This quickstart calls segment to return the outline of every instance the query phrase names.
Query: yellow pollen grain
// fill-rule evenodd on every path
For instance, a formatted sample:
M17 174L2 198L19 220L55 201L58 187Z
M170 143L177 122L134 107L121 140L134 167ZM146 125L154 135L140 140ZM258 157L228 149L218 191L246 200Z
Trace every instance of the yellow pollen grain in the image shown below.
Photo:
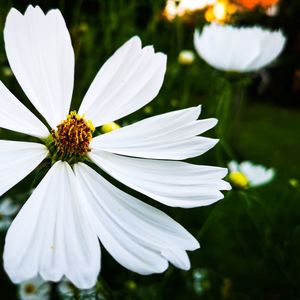
M231 172L229 175L229 179L233 186L237 187L238 188L243 188L243 189L248 187L249 181L246 175L240 172L236 171L235 172Z

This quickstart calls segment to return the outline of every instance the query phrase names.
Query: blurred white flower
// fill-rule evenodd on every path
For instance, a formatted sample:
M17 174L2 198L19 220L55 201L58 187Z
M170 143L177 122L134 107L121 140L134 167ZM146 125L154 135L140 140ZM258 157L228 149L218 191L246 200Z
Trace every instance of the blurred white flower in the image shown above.
M271 31L257 27L247 28L239 28L227 25L208 24L204 28L201 34L197 29L194 34L194 45L199 55L209 64L213 67L220 70L236 72L249 72L258 70L269 64L276 59L283 49L286 39L281 31Z
M246 161L239 163L235 161L231 161L228 163L229 173L229 179L233 186L240 188L255 187L261 186L266 184L273 180L274 176L275 176L275 172L273 168L267 168L261 165L256 165L249 161Z
M177 207L194 207L212 204L225 196L219 191L231 189L230 185L222 179L227 173L227 169L177 161L199 156L215 146L217 139L198 136L216 125L217 119L198 120L201 110L200 106L159 115L94 137L95 128L129 115L148 104L158 93L162 85L166 69L166 55L155 52L152 46L142 47L141 40L135 36L118 49L100 69L81 103L78 114L72 110L69 114L74 82L74 54L69 33L64 20L59 10L51 10L46 14L38 7L29 6L24 15L15 9L9 11L4 30L5 48L11 68L25 93L52 130L48 132L48 128L0 82L0 127L38 137L41 143L0 140L0 194L4 193L30 173L46 158L51 161L52 166L28 199L9 228L6 238L4 253L4 267L13 282L19 283L39 274L45 280L58 282L64 275L80 289L88 289L95 285L100 269L101 254L98 240L119 263L130 270L144 275L164 272L170 262L177 267L186 270L190 268L190 262L186 251L199 248L199 242L178 223L161 211L118 189L87 164L87 160L97 166L123 184L164 204Z
M73 299L76 295L76 287L69 281L64 277L62 281L57 285L58 293L63 297L61 298ZM93 288L87 289L83 289L79 291L79 299L88 297L88 299L96 299L96 290L94 286Z
M189 50L183 50L179 53L178 58L178 60L179 64L184 65L190 65L194 62L195 58L195 53L193 51Z
M51 286L50 283L43 281L40 277L36 277L21 283L18 287L19 300L45 300L49 299Z
M0 203L0 231L4 231L8 229L12 221L12 217L16 214L19 209L19 205L17 205L13 203L12 199L8 198L4 198Z

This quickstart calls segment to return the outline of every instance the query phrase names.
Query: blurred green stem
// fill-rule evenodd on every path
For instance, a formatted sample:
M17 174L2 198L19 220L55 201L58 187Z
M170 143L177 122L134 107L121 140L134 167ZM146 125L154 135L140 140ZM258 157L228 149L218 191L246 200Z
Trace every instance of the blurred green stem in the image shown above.
M217 78L215 85L215 98L217 102L215 106L216 108L214 114L219 121L216 131L217 136L220 140L220 144L222 147L222 149L230 159L234 159L235 157L230 145L231 137L231 129L236 121L239 121L242 113L242 108L245 101L245 92L250 82L248 77L237 74L225 74L225 76L221 76ZM218 159L219 163L224 164L228 159L224 159L221 150L218 153Z
M228 130L230 117L231 111L230 113L232 100L233 91L233 87L230 81L222 77L216 83L215 89L216 93L215 98L217 102L215 106L216 107L215 111L213 115L218 119L218 124L216 130L217 137L220 141L220 145L223 147L217 147L217 153L218 163L222 165L226 164L226 159L223 158L223 150L231 158L233 158L233 153L228 143Z

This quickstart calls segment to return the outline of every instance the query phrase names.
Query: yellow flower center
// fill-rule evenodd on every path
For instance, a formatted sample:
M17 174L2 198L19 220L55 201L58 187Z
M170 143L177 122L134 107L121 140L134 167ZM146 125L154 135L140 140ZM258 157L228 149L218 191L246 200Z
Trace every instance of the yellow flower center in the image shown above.
M229 175L229 180L232 184L234 186L238 188L247 188L249 183L249 181L246 175L240 172L234 171L236 172L231 172Z
M52 130L51 134L46 143L50 152L51 159L55 161L60 160L67 161L73 163L80 161L90 150L89 146L92 139L95 128L91 121L85 119L84 116L77 115L76 111L71 111L65 120L64 120L58 125L56 130Z

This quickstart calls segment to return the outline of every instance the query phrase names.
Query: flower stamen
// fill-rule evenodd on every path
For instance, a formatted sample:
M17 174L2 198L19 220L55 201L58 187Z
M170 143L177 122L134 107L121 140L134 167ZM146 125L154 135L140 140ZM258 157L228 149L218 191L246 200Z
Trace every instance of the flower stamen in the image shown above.
M249 181L247 177L244 173L236 171L229 173L228 178L229 176L229 180L232 184L234 186L237 188L241 188L244 189L248 187Z
M57 161L58 160L69 161L67 162L74 163L80 161L90 150L89 146L92 139L95 128L90 120L86 120L82 114L82 116L78 115L76 111L71 111L67 118L58 125L56 130L53 129L50 136L47 138L51 141L47 143L47 145L53 160Z

